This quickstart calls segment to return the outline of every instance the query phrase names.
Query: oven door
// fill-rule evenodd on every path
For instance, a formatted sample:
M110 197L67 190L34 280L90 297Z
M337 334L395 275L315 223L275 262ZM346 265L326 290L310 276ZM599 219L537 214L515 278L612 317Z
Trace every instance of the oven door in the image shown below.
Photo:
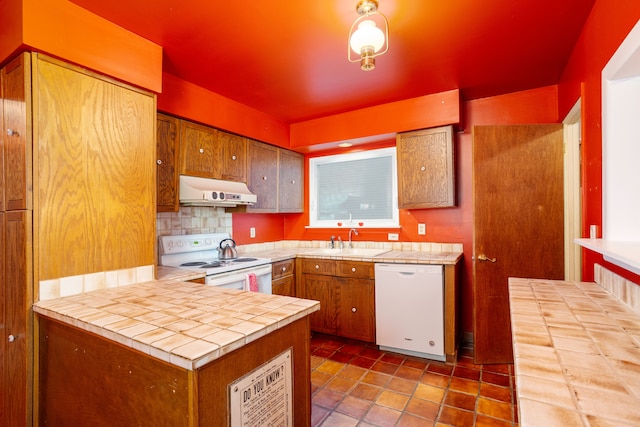
M258 287L258 292L272 294L272 285L271 281L272 277L272 268L270 263L266 265L257 267L252 267L225 273L206 276L205 281L205 285L212 286L218 286L231 289L236 289L241 290L246 289L247 279L247 275L250 273L254 273L257 279Z

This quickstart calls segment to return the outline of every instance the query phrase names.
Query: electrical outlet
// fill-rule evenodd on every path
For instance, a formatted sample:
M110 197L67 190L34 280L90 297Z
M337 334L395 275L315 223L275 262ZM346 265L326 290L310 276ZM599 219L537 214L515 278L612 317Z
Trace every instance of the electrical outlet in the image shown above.
M388 233L388 240L391 241L398 241L399 239L399 234L397 233Z
M418 234L421 235L425 235L426 233L426 224L422 223L419 223L418 226Z
M255 238L256 236L256 232L255 227L251 227L250 230L250 238Z

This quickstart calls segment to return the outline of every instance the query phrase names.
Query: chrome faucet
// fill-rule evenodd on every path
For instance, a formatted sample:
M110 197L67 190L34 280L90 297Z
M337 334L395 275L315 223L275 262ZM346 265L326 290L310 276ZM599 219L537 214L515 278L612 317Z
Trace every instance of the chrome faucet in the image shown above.
M330 243L329 245L330 249L334 249L335 247L335 237L333 234L330 238Z
M341 250L344 249L344 245L343 241L342 241L340 236L338 236L339 243L339 247Z
M348 245L350 249L353 248L352 243L352 231L356 236L358 235L358 231L354 228L351 228L349 232L348 240L349 239Z

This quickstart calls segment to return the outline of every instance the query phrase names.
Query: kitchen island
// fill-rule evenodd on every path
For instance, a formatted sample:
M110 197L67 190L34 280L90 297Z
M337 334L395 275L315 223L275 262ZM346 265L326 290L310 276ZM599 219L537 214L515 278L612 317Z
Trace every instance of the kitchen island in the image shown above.
M520 426L640 426L640 315L595 283L510 278L509 289L515 372L518 400Z
M236 425L256 425L271 415L260 408L272 408L271 413L290 419L288 425L308 426L310 422L310 333L308 315L320 308L317 301L217 288L173 280L161 280L92 292L38 303L33 306L39 321L39 394L38 423L50 425L116 425L227 426L230 420Z

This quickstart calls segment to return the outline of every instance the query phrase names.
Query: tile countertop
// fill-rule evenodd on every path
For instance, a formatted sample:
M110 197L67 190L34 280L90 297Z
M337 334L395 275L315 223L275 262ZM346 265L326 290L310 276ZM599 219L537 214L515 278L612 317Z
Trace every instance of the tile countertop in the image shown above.
M384 251L380 254L375 256L355 255L348 254L347 250L345 255L338 253L329 255L321 253L318 248L280 248L261 251L250 251L242 252L238 255L245 256L251 256L269 258L273 262L298 257L339 259L362 261L392 263L410 263L433 264L455 264L462 257L463 253L458 251L444 252L439 252L394 250Z
M41 315L79 328L140 351L151 356L189 370L194 370L261 337L319 310L319 302L282 296L219 288L173 280L161 280L107 289L51 300L37 302L33 307L34 311Z
M520 426L640 426L640 316L595 283L572 282L510 278L509 287L512 333Z

